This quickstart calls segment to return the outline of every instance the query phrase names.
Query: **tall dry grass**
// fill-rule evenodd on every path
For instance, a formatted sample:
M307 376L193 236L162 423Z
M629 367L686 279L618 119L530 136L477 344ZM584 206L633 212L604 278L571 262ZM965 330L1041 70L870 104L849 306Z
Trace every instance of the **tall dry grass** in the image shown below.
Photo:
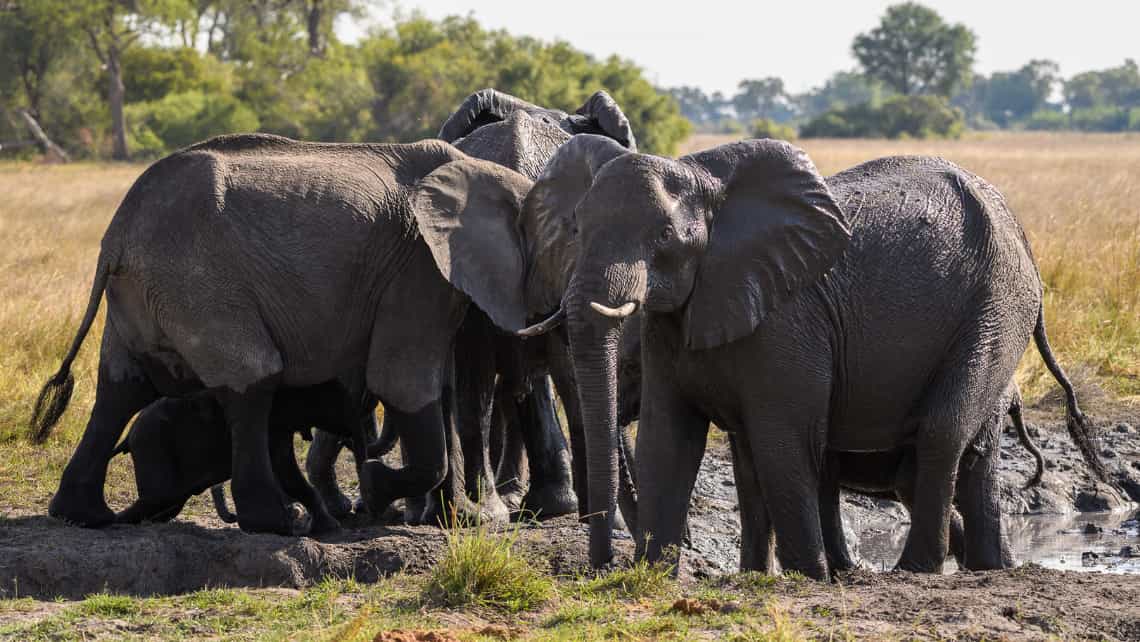
M1002 135L973 136L960 141L846 141L812 140L800 142L825 173L833 173L867 159L893 154L931 154L945 156L993 182L1002 190L1026 228L1046 284L1046 316L1054 348L1065 367L1088 387L1101 387L1114 397L1140 406L1140 136L1104 135ZM92 403L101 321L92 331L73 370L77 381L72 403L48 448L32 448L22 437L38 388L57 368L85 307L102 233L120 199L144 167L135 165L70 165L0 164L0 365L0 439L6 454L0 458L0 513L16 505L43 505L81 432ZM1033 351L1028 353L1018 374L1030 398L1055 388ZM111 487L130 489L129 465L115 464ZM727 141L724 137L693 137L686 152Z

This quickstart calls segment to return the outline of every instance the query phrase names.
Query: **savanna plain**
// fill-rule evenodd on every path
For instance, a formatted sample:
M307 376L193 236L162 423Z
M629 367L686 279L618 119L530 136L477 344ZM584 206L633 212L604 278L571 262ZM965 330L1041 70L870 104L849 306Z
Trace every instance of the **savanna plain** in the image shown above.
M828 586L799 578L698 572L684 566L677 581L664 569L632 564L603 575L590 574L585 558L585 531L571 518L495 532L482 528L370 527L368 537L325 543L243 535L214 518L207 500L196 497L175 524L88 531L66 527L42 516L64 466L78 441L94 397L98 341L89 338L75 366L75 397L52 437L42 446L31 445L24 433L36 395L69 345L87 300L101 236L116 206L144 165L6 163L0 171L0 639L173 638L381 640L673 638L838 639L1140 639L1140 576L1055 571L1029 565L1011 571L930 576L858 571ZM1140 426L1140 135L968 134L959 141L800 140L825 176L881 155L922 154L947 157L998 186L1025 228L1046 286L1044 311L1053 348L1077 386L1085 411L1105 426ZM138 559L168 559L138 547L181 547L180 563L204 568L222 551L242 564L261 554L289 568L256 576L219 573L212 581L177 580L168 586L121 578L122 574L163 574ZM1063 422L1059 390L1032 349L1019 366L1018 377L1028 405L1042 424ZM134 498L130 460L120 457L112 465L106 493L111 507L122 508ZM12 579L67 571L70 582L53 595ZM40 553L66 561L38 569L14 569L28 560L19 551L33 537ZM684 154L731 140L722 136L693 136L681 149ZM89 550L136 552L93 559ZM89 337L100 335L103 313Z

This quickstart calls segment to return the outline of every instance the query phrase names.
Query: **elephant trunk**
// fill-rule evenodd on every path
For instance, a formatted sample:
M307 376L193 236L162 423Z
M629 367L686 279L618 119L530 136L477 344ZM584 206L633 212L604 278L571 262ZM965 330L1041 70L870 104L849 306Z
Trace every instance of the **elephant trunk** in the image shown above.
M595 304L622 311L637 288L614 288L613 283L635 284L639 279L620 279L602 278L596 283L587 283L577 274L568 288L566 300L568 325L573 363L584 427L588 483L587 514L590 527L590 561L595 568L606 565L613 557L611 536L618 499L619 448L617 428L617 362L622 323L625 315L599 313ZM601 302L616 299L623 300L615 309Z

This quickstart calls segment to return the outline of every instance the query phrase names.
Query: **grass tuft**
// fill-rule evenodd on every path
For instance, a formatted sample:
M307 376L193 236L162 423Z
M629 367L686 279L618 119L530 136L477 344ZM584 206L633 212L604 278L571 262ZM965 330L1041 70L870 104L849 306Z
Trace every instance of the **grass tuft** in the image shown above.
M453 508L449 527L446 534L447 543L444 555L432 570L423 592L424 599L432 604L451 608L470 605L483 606L514 612L533 609L544 603L554 594L554 582L525 559L515 553L515 545L521 531L517 526L504 533L492 533L485 524L479 523L467 528L461 525Z
M606 594L635 599L668 595L676 592L677 584L672 575L673 566L659 563L651 564L641 559L629 567L614 570L586 581L580 590L584 596L597 596Z
M79 609L84 615L107 617L127 617L139 613L140 607L136 599L129 596L102 593L89 596L79 604Z

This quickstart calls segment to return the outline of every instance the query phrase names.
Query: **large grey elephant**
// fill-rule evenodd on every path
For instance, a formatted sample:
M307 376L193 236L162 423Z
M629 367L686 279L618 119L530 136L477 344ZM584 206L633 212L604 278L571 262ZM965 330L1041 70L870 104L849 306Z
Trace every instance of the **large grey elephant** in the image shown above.
M527 198L523 220L556 220L578 229L577 257L567 258L562 316L566 318L585 420L589 457L592 564L602 565L611 558L610 527L616 496L616 350L627 316L642 310L642 407L637 442L639 555L655 561L677 546L710 421L731 432L774 530L782 566L819 579L828 576L820 518L820 478L825 452L886 452L908 444L915 449L913 520L899 568L937 571L947 551L947 522L956 487L968 540L979 542L974 569L1003 565L1000 515L991 486L996 448L987 448L979 463L959 470L963 454L989 420L1032 334L1044 335L1040 279L1022 231L996 188L945 160L914 157L873 160L824 181L802 150L767 139L730 144L675 160L631 153L601 137L579 137L561 148ZM1089 430L1071 393L1068 408L1070 434L1095 469L1101 471Z
M512 331L525 325L525 309L503 305L497 292L521 289L525 262L497 242L516 234L508 220L497 221L498 228L467 226L443 251L422 239L484 204L491 193L508 194L519 204L531 183L502 167L459 189L446 166L474 161L441 140L405 145L301 143L272 135L223 136L185 149L153 164L135 183L116 212L103 239L91 295L79 331L60 368L41 392L31 423L33 439L42 441L65 409L74 383L69 371L105 293L109 309L100 354L96 399L83 438L67 467L49 507L50 514L83 526L100 526L114 520L102 494L107 462L128 419L159 396L180 396L204 389L214 391L233 437L232 485L239 521L244 530L292 533L298 526L271 468L266 424L274 392L281 386L309 386L337 379L349 392L348 398L381 400L402 441L409 465L395 470L374 459L365 463L360 482L374 509L381 509L396 498L424 494L439 484L446 470L441 394L451 345L472 299L500 327ZM430 194L445 187L454 197L446 214L428 206Z
M576 417L576 397L567 359L548 353L565 351L562 342L525 350L520 339L499 334L483 314L474 311L466 317L456 339L456 362L466 364L456 375L454 390L454 434L448 434L450 466L443 485L425 504L410 501L409 519L435 524L453 504L459 515L493 521L506 518L508 509L496 491L500 476L503 482L521 476L517 455L499 474L488 453L496 376L510 383L509 397L518 397L518 410L499 417L527 418L527 425L507 424L499 427L526 444L530 483L525 496L516 497L511 503L543 516L562 515L577 509L577 497L571 486L570 461L546 383L537 382L553 369L559 392L569 405L568 416ZM534 181L558 148L574 135L588 133L608 136L629 150L636 151L636 140L628 120L613 99L603 91L596 92L572 114L535 105L490 88L470 94L442 126L438 136L472 157L484 159L520 173ZM327 503L345 513L349 504L337 488L333 465L340 446L334 436L318 433L305 465ZM576 481L584 493L584 458L578 456ZM570 426L576 452L582 452L581 430ZM538 396L529 393L533 378L540 389Z

